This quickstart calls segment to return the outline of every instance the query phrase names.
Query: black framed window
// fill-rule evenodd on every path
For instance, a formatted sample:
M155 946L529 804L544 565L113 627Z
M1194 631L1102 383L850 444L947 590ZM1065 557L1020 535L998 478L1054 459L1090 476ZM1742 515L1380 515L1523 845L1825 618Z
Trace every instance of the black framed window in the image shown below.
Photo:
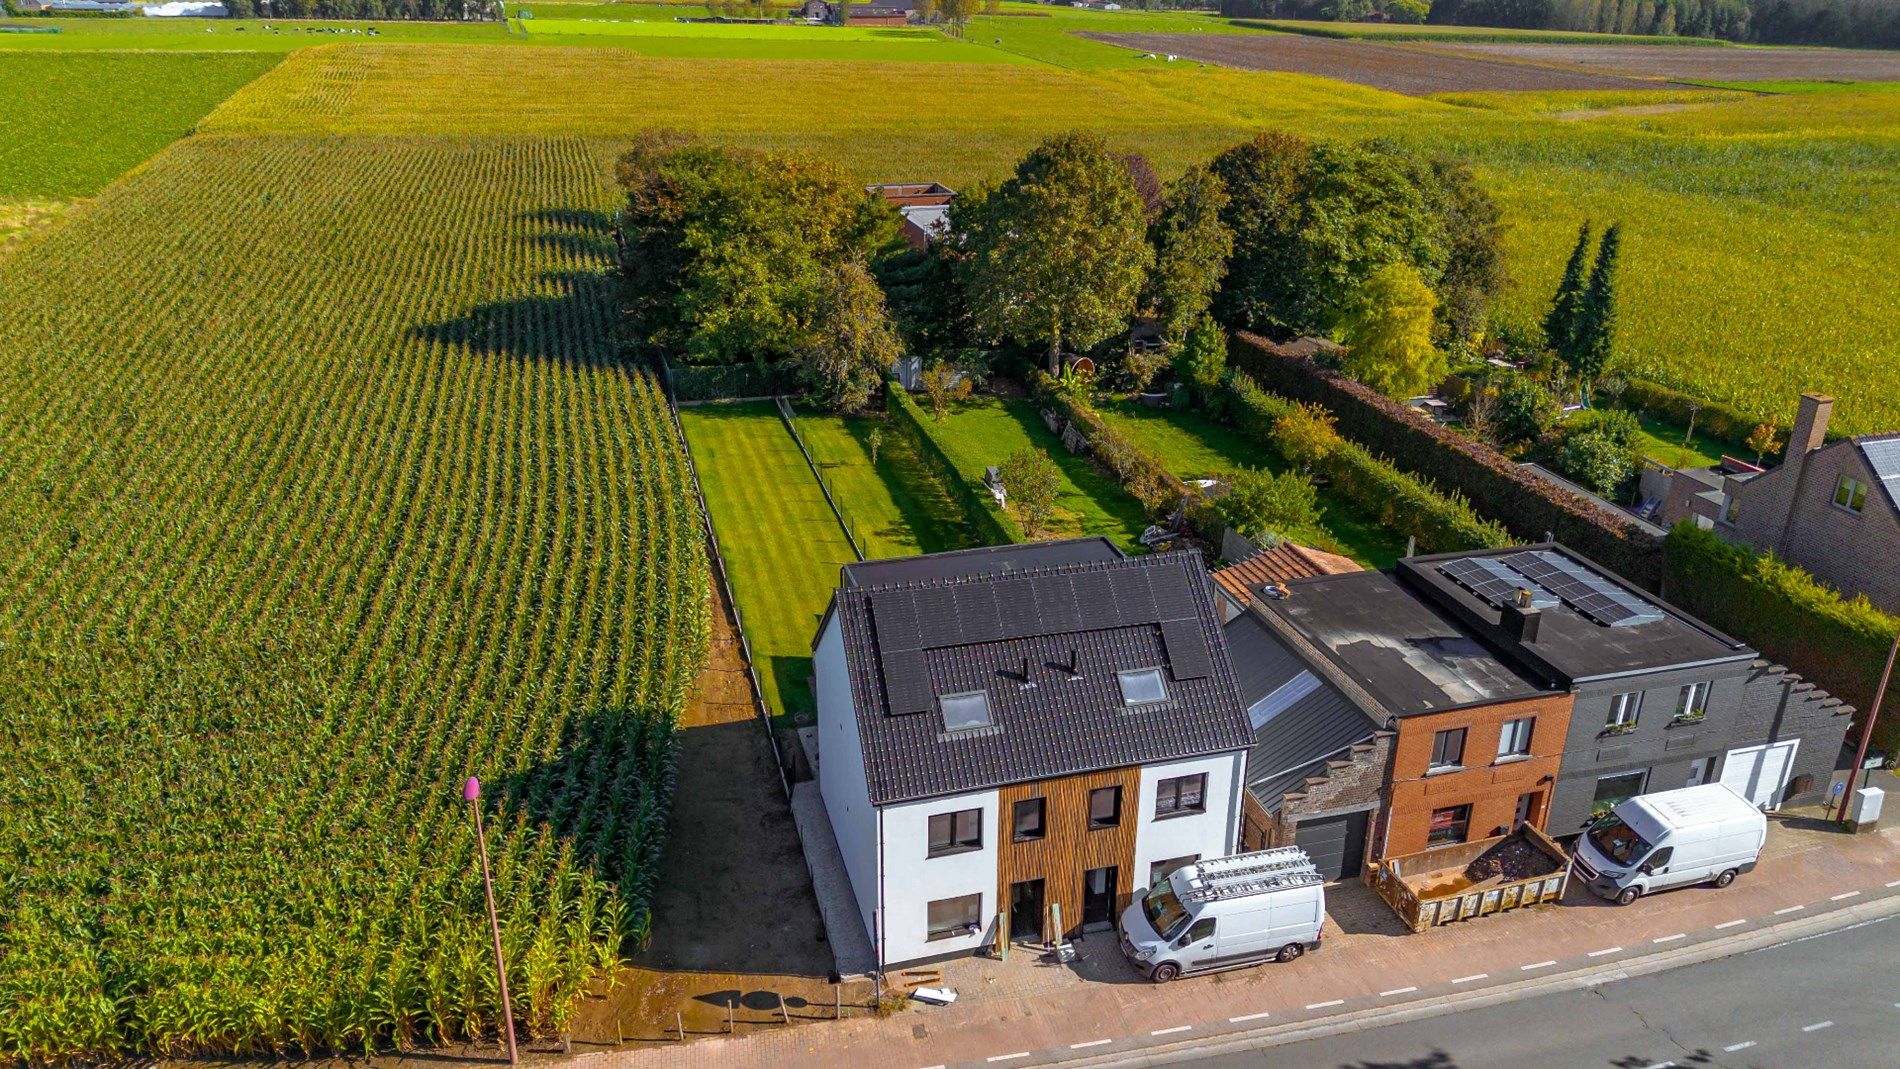
M1040 797L1015 801L1013 808L1013 841L1020 842L1039 840L1045 837L1045 799Z
M1530 754L1535 717L1528 717L1506 721L1502 726L1498 753L1500 757L1519 756L1526 756Z
M1451 845L1467 841L1472 806L1466 804L1433 810L1427 841L1428 847Z
M1094 829L1117 827L1121 822L1121 786L1112 786L1091 790L1089 798L1089 828Z
M933 815L929 819L929 833L928 856L935 857L980 849L982 844L981 835L982 812L979 808Z
M1439 731L1434 736L1430 765L1434 769L1462 766L1467 729L1461 727Z
M981 907L982 897L980 893L954 898L931 901L927 907L927 941L964 937L975 934L981 930Z
M1205 812L1205 801L1206 773L1160 780L1157 787L1155 819L1195 814Z

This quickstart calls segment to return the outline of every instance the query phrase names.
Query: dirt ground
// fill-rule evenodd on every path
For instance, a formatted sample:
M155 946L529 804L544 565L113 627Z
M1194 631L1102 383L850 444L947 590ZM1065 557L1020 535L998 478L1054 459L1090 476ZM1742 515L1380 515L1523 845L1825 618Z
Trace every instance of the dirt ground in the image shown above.
M1667 83L1599 71L1538 65L1528 61L1455 54L1443 49L1434 50L1287 34L1229 35L1089 33L1082 36L1138 50L1178 56L1239 69L1281 71L1322 76L1415 96L1447 92L1510 90L1618 90L1673 87ZM1657 49L1661 51L1729 51L1722 49Z
M1772 80L1900 81L1900 52L1806 48L1755 49L1708 47L1664 47L1637 45L1586 45L1432 42L1429 51L1519 62L1557 64L1583 70L1634 77L1726 82Z

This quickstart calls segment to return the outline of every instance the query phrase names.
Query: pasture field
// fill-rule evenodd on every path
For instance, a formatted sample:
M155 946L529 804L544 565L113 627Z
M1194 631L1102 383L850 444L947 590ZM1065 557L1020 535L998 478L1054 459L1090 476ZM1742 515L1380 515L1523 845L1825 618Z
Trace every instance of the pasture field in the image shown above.
M542 1034L561 1031L580 991L641 935L670 786L673 721L705 655L707 571L684 456L653 378L616 355L605 265L606 155L580 140L195 138L175 144L47 234L0 261L0 662L0 752L10 773L0 779L0 1057L44 1062L108 1048L174 1056L284 1053L430 1042L492 1029L497 1000L463 777L481 775L514 1005L523 1025Z
M277 56L102 53L79 55L12 54L0 50L0 84L7 85L8 105L0 110L0 199L89 196L184 133L232 93L277 63Z
M804 147L834 156L869 181L939 179L954 185L1000 177L1040 136L1075 128L1098 130L1118 146L1146 152L1166 176L1259 129L1282 128L1335 137L1383 136L1469 159L1506 208L1509 286L1503 311L1519 322L1539 321L1581 221L1625 221L1620 327L1624 369L1786 421L1799 391L1820 388L1842 399L1836 422L1853 433L1900 427L1900 304L1864 281L1900 273L1900 92L1860 91L1745 97L1615 94L1615 107L1694 103L1684 111L1571 118L1401 96L1315 77L1201 68L1065 71L1046 66L992 67L977 76L954 64L818 63L647 59L614 50L493 51L473 48L385 46L306 51L290 57L204 120L208 131L326 134L529 133L617 139L664 116L667 125L752 145ZM851 108L812 107L811 100L844 100ZM1553 95L1534 94L1535 107L1549 107ZM926 118L913 104L933 101Z

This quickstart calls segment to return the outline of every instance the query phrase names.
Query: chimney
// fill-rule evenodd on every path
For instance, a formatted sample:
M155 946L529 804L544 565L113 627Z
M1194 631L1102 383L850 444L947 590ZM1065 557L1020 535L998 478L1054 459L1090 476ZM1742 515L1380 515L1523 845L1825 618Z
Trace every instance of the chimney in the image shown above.
M1797 417L1784 454L1784 463L1794 461L1823 444L1834 401L1831 397L1819 394L1803 394L1800 399Z
M1513 603L1507 604L1502 608L1500 622L1510 637L1523 644L1535 643L1541 626L1541 611L1533 606L1533 593L1529 590L1519 590Z

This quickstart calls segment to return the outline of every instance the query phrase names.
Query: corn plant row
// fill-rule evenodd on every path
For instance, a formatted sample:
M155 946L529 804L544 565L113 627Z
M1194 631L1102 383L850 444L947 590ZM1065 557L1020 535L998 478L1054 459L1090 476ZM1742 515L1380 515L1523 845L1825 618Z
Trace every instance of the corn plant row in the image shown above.
M654 381L616 356L605 278L606 161L580 142L551 140L190 138L108 191L59 232L0 263L0 587L0 1057L46 1062L117 1051L173 1056L363 1051L493 1035L500 1015L463 777L479 776L517 1024L538 1034L563 1030L581 993L643 936L672 775L674 722L706 649L705 560L684 458Z

